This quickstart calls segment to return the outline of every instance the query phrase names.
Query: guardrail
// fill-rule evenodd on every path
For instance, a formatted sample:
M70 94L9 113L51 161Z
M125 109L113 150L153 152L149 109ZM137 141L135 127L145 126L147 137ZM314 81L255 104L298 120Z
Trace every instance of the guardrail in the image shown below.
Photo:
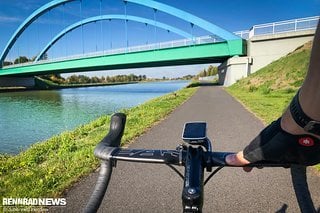
M311 17L303 18L289 20L263 24L255 25L249 30L240 31L234 32L235 34L244 39L249 39L253 37L253 36L264 35L278 34L282 33L293 32L299 31L316 29L320 16L315 16Z
M234 34L244 39L249 39L249 35L250 31L248 30L244 30L242 31L238 31L234 32Z
M161 49L172 48L186 46L201 45L201 44L221 42L223 41L222 39L212 36L200 36L202 37L197 37L185 39L170 41L143 45L113 49L101 51L89 53L74 55L65 57L61 57L53 59L42 60L37 62L29 62L18 64L9 65L5 66L6 68L24 66L26 65L37 64L52 62L67 60L83 58L110 55L128 53L145 51Z

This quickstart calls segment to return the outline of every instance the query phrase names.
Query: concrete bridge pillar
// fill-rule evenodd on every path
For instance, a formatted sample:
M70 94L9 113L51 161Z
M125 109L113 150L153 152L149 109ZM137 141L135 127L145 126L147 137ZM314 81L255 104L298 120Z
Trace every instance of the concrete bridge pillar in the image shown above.
M252 63L252 58L247 56L241 57L236 56L231 58L221 64L218 68L219 80L219 84L226 86L230 86L238 80L242 78L247 77L250 73L250 71Z
M0 87L34 87L35 85L35 78L33 77L0 77Z
M247 41L247 56L241 57L236 57L230 58L218 67L219 75L219 84L226 86L230 86L238 80L244 77L246 77L250 74L255 72L276 60L287 55L289 53L293 51L307 42L313 40L315 32L314 28L313 29L305 30L289 32L284 32L275 34L259 35L253 35L252 32L254 31L250 31L250 35Z
M248 56L250 56L254 59L254 63L252 64L251 71L253 73L274 61L279 59L285 56L289 53L293 51L300 46L304 45L307 41L312 41L314 37L315 31L313 28L312 30L308 30L292 32L283 33L267 35L259 35L251 37L247 42L248 47L247 48L247 52Z

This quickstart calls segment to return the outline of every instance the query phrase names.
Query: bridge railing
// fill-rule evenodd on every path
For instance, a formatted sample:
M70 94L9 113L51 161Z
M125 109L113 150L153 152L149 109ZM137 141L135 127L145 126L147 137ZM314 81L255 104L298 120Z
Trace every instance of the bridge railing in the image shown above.
M18 64L16 64L5 66L6 68L13 67L23 66L38 63L36 64L44 63L74 59L83 58L101 56L108 55L121 54L125 53L138 52L152 50L171 48L186 46L198 45L210 43L222 42L223 40L219 38L212 36L200 36L202 37L197 37L178 40L162 42L142 45L129 47L120 48L94 52L74 55L70 56L62 57L51 59L41 60L37 62L29 62Z
M299 31L316 29L320 16L314 16L312 17L302 18L283 21L278 22L255 25L249 30L248 30L233 32L237 35L244 39L248 39L254 37L252 36L265 35L278 34L282 33L293 32Z
M249 35L250 31L248 30L245 30L241 31L237 31L233 33L240 37L244 39L249 39Z

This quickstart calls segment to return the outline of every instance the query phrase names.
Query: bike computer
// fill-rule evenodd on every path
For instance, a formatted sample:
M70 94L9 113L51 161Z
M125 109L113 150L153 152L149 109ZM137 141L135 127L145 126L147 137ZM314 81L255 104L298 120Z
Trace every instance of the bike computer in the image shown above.
M204 142L206 138L206 129L207 125L206 122L189 122L184 125L184 127L182 137L182 139L186 142L190 144L200 144Z

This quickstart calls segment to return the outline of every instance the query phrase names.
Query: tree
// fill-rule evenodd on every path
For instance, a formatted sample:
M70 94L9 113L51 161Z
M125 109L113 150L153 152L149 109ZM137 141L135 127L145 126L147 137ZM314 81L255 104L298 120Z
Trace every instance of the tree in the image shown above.
M207 72L205 68L203 72L203 77L206 77L207 76Z
M107 75L106 80L107 82L111 82L111 78L108 76Z
M97 77L95 76L91 78L90 82L93 83L101 83L101 80Z
M40 76L41 78L49 80L55 83L61 84L66 83L66 79L65 79L59 74L47 74L49 75L44 75Z
M213 76L217 74L218 74L218 68L211 65L208 67L208 76Z
M79 79L77 75L72 75L67 78L67 82L71 84L75 84L79 83Z
M80 85L81 84L91 83L90 82L91 79L87 76L83 75L79 75L78 77Z
M207 68L209 69L205 69L198 74L197 77L200 77L213 76L217 74L218 74L218 68L211 65Z
M135 81L135 77L134 74L131 73L128 78L128 79L130 82Z
M133 74L128 74L130 75L125 75L107 76L105 77L103 76L100 78L96 76L90 77L83 75L73 75L69 76L66 80L64 79L60 76L55 76L55 78L54 80L60 79L64 80L64 83L75 84L85 84L90 83L94 84L99 83L104 83L109 82L107 83L114 82L129 82L146 80L147 78L147 76L145 75L141 75L137 76ZM47 78L49 80L53 80L53 79L52 75L48 75L43 78Z
M8 66L14 64L10 61L4 61L3 66Z
M27 63L25 62L31 61L25 56L19 56L19 58L17 58L14 60L14 64Z

